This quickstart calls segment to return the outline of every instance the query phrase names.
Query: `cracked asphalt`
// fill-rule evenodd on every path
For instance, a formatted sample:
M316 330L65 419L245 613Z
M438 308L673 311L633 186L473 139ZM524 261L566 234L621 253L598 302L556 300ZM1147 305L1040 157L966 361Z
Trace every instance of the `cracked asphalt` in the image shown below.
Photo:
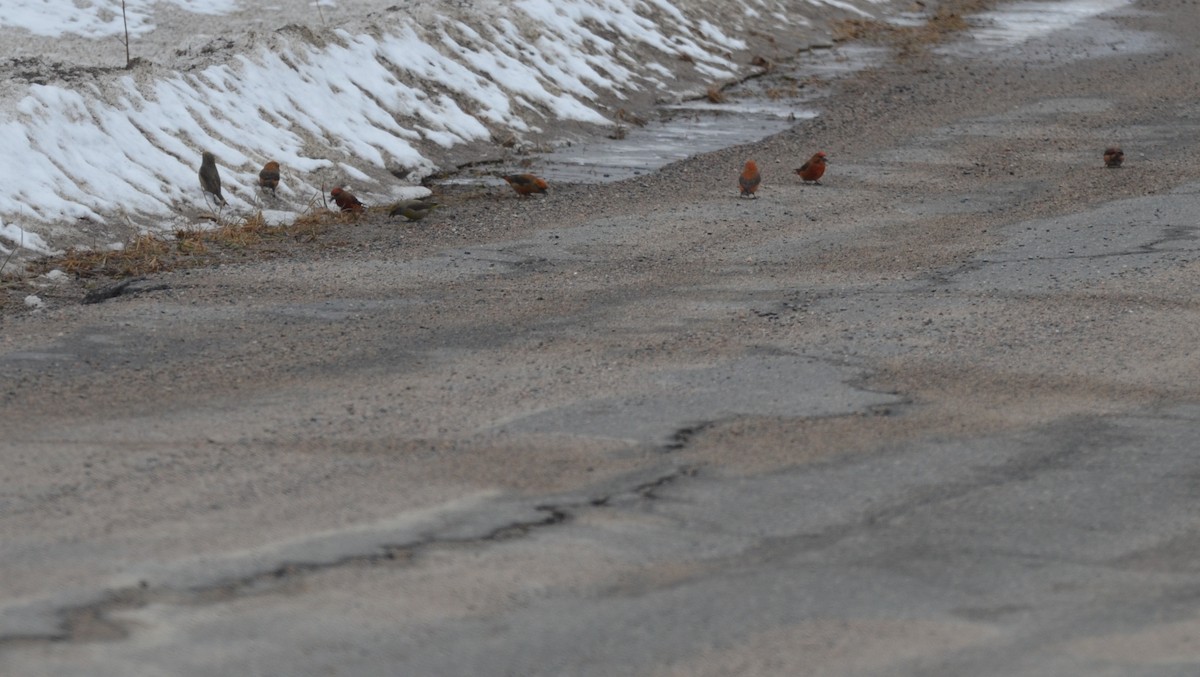
M1200 78L1194 2L1143 0L1015 47L911 55L836 82L820 116L758 143L681 161L639 181L554 188L546 199L520 200L496 189L446 188L443 209L415 226L367 220L285 258L155 275L116 299L0 316L0 674L9 675L1081 675L1195 675L1200 667L1200 513L1195 507L1200 409L1194 329L1200 319ZM803 186L789 171L818 148L832 159L822 186ZM739 201L734 179L749 156L763 169L761 198ZM1126 150L1126 167L1106 170L1099 155L1114 142Z

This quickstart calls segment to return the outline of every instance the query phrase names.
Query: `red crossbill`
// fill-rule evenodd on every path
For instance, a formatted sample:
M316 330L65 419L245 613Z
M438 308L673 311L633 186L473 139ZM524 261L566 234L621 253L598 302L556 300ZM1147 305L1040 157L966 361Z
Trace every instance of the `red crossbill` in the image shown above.
M800 176L804 182L811 182L816 184L820 184L819 180L825 172L827 161L825 152L818 152L800 167L795 169L795 173Z
M336 187L331 190L330 196L342 212L361 212L366 208L353 194L345 190L341 187Z
M745 164L744 168L738 179L740 190L740 197L756 197L755 193L761 183L761 176L756 163L752 160L748 160Z
M546 193L548 186L547 182L543 179L532 174L514 174L501 176L514 190L520 197L527 197L533 193Z

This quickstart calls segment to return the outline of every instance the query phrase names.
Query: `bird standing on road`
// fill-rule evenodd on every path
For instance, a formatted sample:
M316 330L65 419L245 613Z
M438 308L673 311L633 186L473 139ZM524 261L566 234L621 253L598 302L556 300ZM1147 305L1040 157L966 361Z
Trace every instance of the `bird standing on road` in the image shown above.
M202 154L202 164L199 170L199 179L203 192L212 194L220 205L225 205L227 204L222 195L221 188L221 182L215 162L215 157L211 152L205 151Z
M339 186L332 189L330 195L333 200L342 212L362 212L366 207L351 193Z
M527 197L536 192L546 194L548 187L547 181L535 175L526 173L526 174L503 175L502 177L514 190L521 197Z
M1119 168L1122 164L1124 157L1123 151L1119 147L1113 146L1106 149L1103 155L1105 166L1109 168Z
M259 185L264 189L268 190L274 195L280 181L280 166L278 162L274 161L268 161L259 173Z
M389 213L389 216L403 216L410 221L417 221L422 219L433 209L438 206L437 202L419 199L413 199L400 202L393 206Z
M800 167L795 169L795 173L800 176L804 182L810 182L820 185L819 179L823 176L826 168L827 158L825 152L818 152Z
M740 190L740 197L756 197L755 193L761 183L761 176L755 161L749 159L745 164L743 170L738 179Z

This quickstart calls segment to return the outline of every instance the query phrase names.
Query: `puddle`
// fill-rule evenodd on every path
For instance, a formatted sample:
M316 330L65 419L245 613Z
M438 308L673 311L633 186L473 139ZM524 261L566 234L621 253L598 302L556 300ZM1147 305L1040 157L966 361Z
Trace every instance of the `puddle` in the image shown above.
M1129 5L1132 0L1070 0L1063 2L1032 1L1012 3L1001 8L967 17L968 23L972 26L967 39L935 50L940 54L956 56L977 56L981 52L994 51L1010 47L1072 27L1079 23L1107 12Z
M699 154L756 141L790 128L799 121L816 117L815 102L828 94L825 82L857 72L880 62L888 54L887 49L852 45L814 51L802 56L800 66L743 82L724 91L727 101L719 103L703 100L660 106L656 111L660 117L643 125L625 125L623 138L593 138L567 142L553 152L533 155L532 170L552 183L602 183L618 181L650 173L667 164ZM451 181L456 183L503 185L500 180L489 176L464 174ZM506 165L498 170L507 173L531 170Z
M621 180L651 172L665 165L691 156L761 139L789 128L798 120L816 117L816 111L786 107L753 106L735 103L725 106L677 106L668 108L676 115L667 120L652 122L643 127L629 128L624 139L618 140L605 139L575 144L534 160L539 173L551 182L588 183L601 183Z

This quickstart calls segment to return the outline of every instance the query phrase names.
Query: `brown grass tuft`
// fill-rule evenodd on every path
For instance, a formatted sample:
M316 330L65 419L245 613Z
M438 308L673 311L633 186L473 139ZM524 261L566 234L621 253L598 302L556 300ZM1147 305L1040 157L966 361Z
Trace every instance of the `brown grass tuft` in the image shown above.
M647 120L643 117L629 111L624 108L619 108L614 114L614 118L620 122L626 122L639 127L647 125Z
M263 250L265 242L284 240L295 232L303 233L303 228L268 225L259 212L240 220L221 222L215 229L182 228L169 235L143 233L131 239L120 249L70 248L63 254L34 261L29 268L36 274L58 268L71 275L81 278L109 277L118 278L134 277L178 268L205 265L251 249ZM333 223L338 215L324 210L311 210L297 220L297 225L304 221L315 237L319 223Z
M774 63L760 55L756 55L751 60L751 65L762 69L766 72L774 71Z
M333 225L346 221L342 213L330 210L326 205L323 192L311 197L307 210L296 218L290 228L290 235L299 241L310 242L315 241Z
M800 92L800 86L795 83L783 85L776 87L770 87L764 91L769 100L775 101L786 98L794 98L799 96Z
M237 248L248 248L257 245L266 237L273 237L286 234L286 228L282 226L269 226L260 211L247 217L241 221L225 223L215 230L208 233L207 240L221 246Z
M166 269L172 256L172 248L166 239L151 233L144 233L129 240L121 250L70 248L60 256L38 261L41 273L56 267L78 277L92 277L100 275L119 278L143 275Z
M710 85L707 89L705 95L708 100L713 103L723 103L727 101L727 98L718 85Z
M190 228L182 228L176 230L174 234L176 241L176 247L179 252L186 255L191 254L202 254L207 253L208 249L204 242L206 231L200 229Z
M880 42L890 44L896 48L900 56L911 56L923 52L930 46L944 41L951 35L969 28L969 24L963 16L985 10L991 3L987 0L959 0L941 4L921 26L898 26L872 19L851 18L833 22L831 26L834 42L855 40Z
M866 40L871 41L879 41L909 29L892 25L876 19L850 18L834 21L831 25L833 42L858 41Z

